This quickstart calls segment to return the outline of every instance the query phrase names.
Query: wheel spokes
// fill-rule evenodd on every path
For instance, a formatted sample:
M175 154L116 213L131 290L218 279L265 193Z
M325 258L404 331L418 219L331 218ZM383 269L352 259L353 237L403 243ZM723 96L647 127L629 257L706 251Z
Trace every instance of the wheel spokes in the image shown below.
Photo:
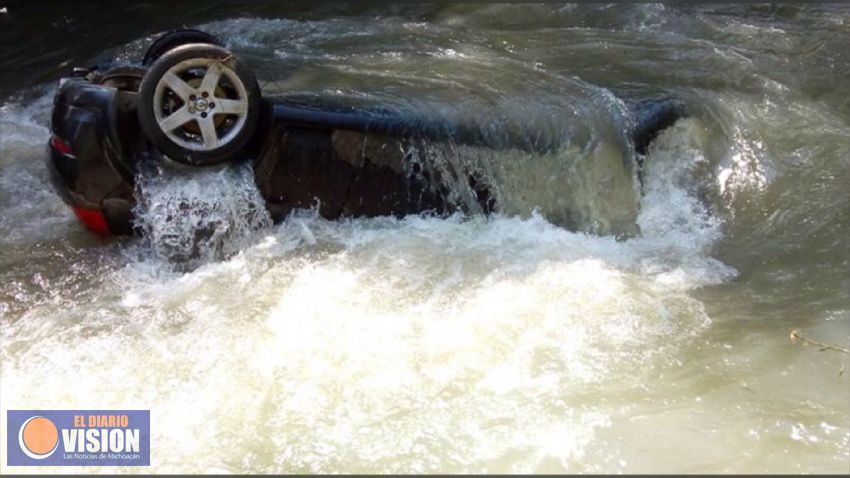
M217 86L222 73L222 71L218 61L213 61L208 67L198 90L201 92L208 92L211 96Z
M178 110L162 120L159 123L160 128L165 132L169 132L193 120L194 116L189 112L187 106L185 105Z
M234 100L232 99L216 98L215 101L216 106L214 110L215 114L232 114L242 116L247 113L248 103L246 98L242 98Z
M171 72L167 72L162 78L166 85L176 93L184 102L188 100L189 97L195 93L195 89L179 77Z
M205 147L210 148L218 147L219 139L215 124L212 115L208 116L209 117L197 119L197 122L200 128Z
M187 149L197 151L211 151L219 148L232 141L244 127L249 111L248 93L239 76L233 72L229 66L214 58L188 59L174 66L160 78L155 99L157 106L156 118L160 129L170 140ZM174 98L164 95L165 89L171 90L183 103L174 111ZM227 87L219 86L225 76ZM228 115L232 118L224 122L224 115Z

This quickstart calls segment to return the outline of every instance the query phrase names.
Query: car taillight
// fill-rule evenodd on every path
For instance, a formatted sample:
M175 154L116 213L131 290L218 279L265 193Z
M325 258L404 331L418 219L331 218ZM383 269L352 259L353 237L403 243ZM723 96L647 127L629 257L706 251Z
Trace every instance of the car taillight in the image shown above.
M73 207L73 210L78 219L91 231L102 236L109 236L111 233L109 227L103 214L100 210L90 209L78 207Z
M71 147L68 143L56 136L51 136L49 143L50 147L55 151L63 155L70 156L74 156L73 151Z

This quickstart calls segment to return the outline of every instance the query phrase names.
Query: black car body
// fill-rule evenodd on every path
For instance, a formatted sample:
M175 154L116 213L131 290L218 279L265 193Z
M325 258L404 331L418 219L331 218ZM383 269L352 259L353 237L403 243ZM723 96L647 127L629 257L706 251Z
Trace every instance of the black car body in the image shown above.
M535 143L521 136L495 142L475 128L391 111L291 98L259 99L252 105L251 130L223 156L203 157L187 150L182 154L148 125L142 112L147 78L164 61L173 56L192 57L192 51L209 50L215 40L202 32L182 31L163 36L146 55L147 68L119 67L108 71L77 69L72 76L62 79L54 102L47 162L55 188L89 229L101 235L133 233L134 178L140 160L162 161L184 169L214 166L226 161L253 161L256 184L274 220L279 220L295 209L319 205L319 212L323 217L398 215L431 211L441 215L462 207L447 200L444 178L409 155L410 146L423 142L447 142L493 148L544 150L557 145ZM654 136L684 114L680 105L670 99L635 102L633 140L636 151L643 153ZM455 173L472 188L481 211L490 212L497 207L488 190L472 171L459 171ZM195 114L215 99L191 96ZM213 61L232 61L230 56ZM178 108L185 108L188 98Z

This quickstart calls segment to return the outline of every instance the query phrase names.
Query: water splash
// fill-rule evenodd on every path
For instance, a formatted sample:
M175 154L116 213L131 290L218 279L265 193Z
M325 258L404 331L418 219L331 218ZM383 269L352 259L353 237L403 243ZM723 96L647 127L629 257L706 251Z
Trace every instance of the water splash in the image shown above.
M0 239L3 243L20 244L44 237L49 230L55 237L67 233L68 225L73 224L67 207L49 185L47 172L43 162L44 149L49 135L47 124L51 109L55 88L51 86L27 91L0 106L0 180Z
M252 167L247 164L229 166L218 170L201 170L185 171L175 170L149 161L141 164L136 179L136 205L133 211L136 228L141 231L145 246L152 252L155 258L171 263L181 270L190 270L204 263L227 258L250 244L250 239L256 231L271 226L271 220L262 197L254 184Z

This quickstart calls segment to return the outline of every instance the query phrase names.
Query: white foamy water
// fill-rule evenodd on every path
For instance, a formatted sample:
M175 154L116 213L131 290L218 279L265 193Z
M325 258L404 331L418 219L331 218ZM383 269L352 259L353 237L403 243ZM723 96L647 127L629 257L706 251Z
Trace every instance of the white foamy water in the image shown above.
M639 205L617 217L606 202L587 202L583 217L633 221L641 232L628 240L573 231L554 225L552 195L534 189L535 180L547 178L544 157L537 171L504 165L500 194L527 193L498 215L324 220L313 211L298 211L279 224L268 227L246 169L228 169L184 177L150 175L139 191L141 225L148 237L103 242L85 233L49 188L41 163L50 96L20 97L0 107L0 307L0 401L5 409L102 408L151 409L152 472L790 472L844 472L850 464L850 415L845 357L787 341L792 326L827 341L845 341L850 308L841 292L848 257L838 249L846 195L839 179L846 169L850 138L841 116L817 101L769 85L768 96L747 93L753 73L734 48L714 40L694 40L675 30L691 20L710 31L715 17L685 16L658 6L636 10L636 28L619 33L600 27L499 30L463 37L464 26L506 17L503 5L458 12L448 9L432 21L340 19L314 21L238 19L208 25L245 54L318 64L318 70L287 70L286 87L316 92L339 80L347 91L360 91L379 72L441 88L478 83L497 90L493 67L513 80L533 71L579 68L582 75L593 76L592 60L603 57L605 77L629 58L658 58L635 54L636 42L650 43L675 60L652 69L666 82L688 82L708 112L679 122L656 140L646 160ZM569 7L523 7L507 16L518 20L544 9L534 26L560 14L585 19ZM0 471L76 473L78 469L10 468L5 465L6 434L0 438ZM185 273L167 259L195 255ZM85 472L139 472L135 469L97 468ZM181 201L194 204L193 214L179 214ZM209 242L185 241L200 230Z
M271 226L272 220L265 207L265 203L254 183L253 170L249 165L229 166L214 170L182 171L160 166L153 159L140 167L136 179L136 205L133 210L134 222L144 240L144 246L140 251L143 256L152 254L156 260L167 262L183 270L190 270L198 265L229 257L249 244L254 231Z
M711 322L700 302L687 294L692 288L732 279L736 272L710 256L710 246L720 231L682 187L691 165L702 161L697 151L689 150L687 123L659 141L670 148L651 155L647 197L639 220L645 235L628 241L569 232L535 214L526 219L515 217L386 218L328 221L307 210L254 237L255 244L237 240L269 219L256 215L256 193L243 187L250 168L167 176L155 168L142 174L138 223L150 243L130 248L130 262L107 272L103 288L91 302L78 304L70 317L45 329L32 326L60 312L50 302L35 306L4 329L3 400L42 408L97 406L152 409L154 450L173 450L152 462L154 471L475 471L601 470L584 462L600 429L608 428L617 410L609 404L582 403L582 395L600 387L641 387L648 375L676 360L677 351L693 343ZM197 230L212 230L210 243L202 239L197 263L207 264L187 274L171 272L169 259L189 254ZM245 248L228 260L216 260L215 252L238 246ZM141 250L153 255L154 261L133 259ZM173 209L191 202L191 212Z
M67 209L51 188L45 188L47 181L47 170L42 167L44 150L49 136L47 123L52 103L53 89L49 88L26 101L3 104L0 108L0 144L3 148L0 157L0 200L4 206L0 218L0 236L4 242L14 243L27 241L34 236L41 235L48 231L64 232L64 225L68 222ZM22 168L17 166L21 162L35 163ZM19 201L24 196L27 201Z

